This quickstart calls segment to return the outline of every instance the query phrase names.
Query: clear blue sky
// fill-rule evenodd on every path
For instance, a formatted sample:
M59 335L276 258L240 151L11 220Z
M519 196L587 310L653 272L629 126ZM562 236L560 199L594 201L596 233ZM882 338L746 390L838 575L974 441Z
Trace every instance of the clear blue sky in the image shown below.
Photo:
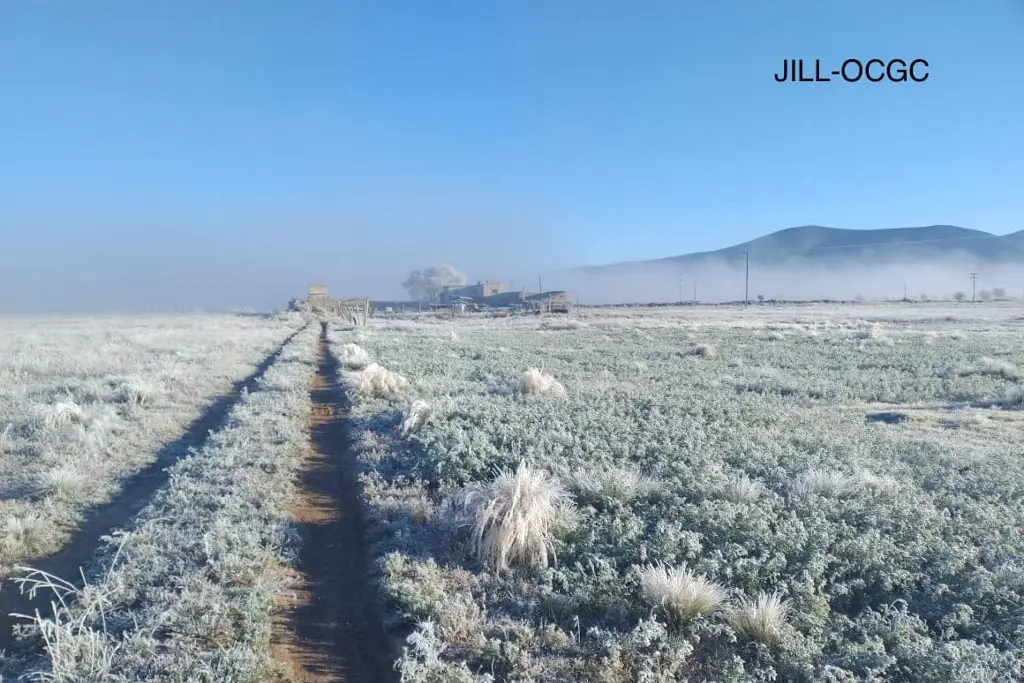
M226 273L262 301L315 276L351 288L355 279L331 279L336 265L359 263L390 283L405 267L473 257L466 242L487 243L489 233L508 259L530 254L510 234L557 245L567 265L657 257L726 246L781 228L809 223L863 229L949 223L1003 233L1024 227L1024 3L1000 0L981 2L850 2L735 0L724 2L353 1L181 0L74 2L67 0L4 0L0 5L0 285L26 290L55 277L87 299L136 277L172 288L185 277L204 287ZM821 59L831 69L848 58L926 58L931 76L926 83L780 84L772 80L785 58ZM487 269L512 268L496 260Z

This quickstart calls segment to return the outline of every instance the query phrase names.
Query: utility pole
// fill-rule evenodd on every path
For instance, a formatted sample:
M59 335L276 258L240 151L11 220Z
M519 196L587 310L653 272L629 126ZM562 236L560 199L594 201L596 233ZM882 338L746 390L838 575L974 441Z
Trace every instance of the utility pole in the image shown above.
M538 276L538 294L544 293L543 292L542 281L541 276Z
M684 277L680 275L679 278L679 296L678 300L680 304L683 303L683 291Z
M694 278L693 285L693 303L697 303L697 286L696 281Z
M903 284L903 300L906 301L908 300L907 293L907 285L905 281Z
M976 287L977 273L971 272L970 277L972 280L972 302L976 301Z
M749 251L744 251L745 259L745 290L744 305L746 309L749 303Z

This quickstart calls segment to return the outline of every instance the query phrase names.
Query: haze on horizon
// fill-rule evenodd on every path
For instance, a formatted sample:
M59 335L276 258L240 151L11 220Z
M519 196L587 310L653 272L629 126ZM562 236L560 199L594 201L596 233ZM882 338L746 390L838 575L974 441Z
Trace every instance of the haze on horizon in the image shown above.
M950 224L1002 234L1022 229L1024 144L1018 119L1024 91L1009 87L1024 66L1024 10L1009 0L972 7L874 1L852 5L744 0L722 7L658 0L639 11L619 4L513 4L301 3L133 3L122 0L96 5L15 0L0 7L0 296L0 315L278 307L316 281L337 295L406 298L399 284L412 269L449 262L472 279L494 279L534 289L537 277L588 302L675 301L682 275L687 299L695 278L701 301L742 299L743 273L721 263L690 274L657 265L603 279L562 270L577 266L650 259L726 247L790 226L809 224L864 229ZM950 255L873 270L752 269L750 297L890 297L945 296L970 289L970 264ZM778 84L772 78L786 57L826 62L875 57L930 60L927 83ZM1010 266L979 267L982 286L1020 294L1023 275Z

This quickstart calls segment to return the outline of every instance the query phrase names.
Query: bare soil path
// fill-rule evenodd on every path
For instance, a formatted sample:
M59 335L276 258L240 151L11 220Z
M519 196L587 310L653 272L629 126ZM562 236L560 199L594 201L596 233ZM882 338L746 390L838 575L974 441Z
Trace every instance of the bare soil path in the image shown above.
M338 362L327 348L325 323L320 338L318 370L311 389L313 408L310 420L311 443L305 456L291 513L303 539L298 564L293 576L293 597L275 619L272 643L275 659L284 671L285 680L306 683L341 681L349 683L376 683L397 681L374 593L368 582L369 564L354 452L350 448L346 429L347 401L338 379Z
M130 523L168 478L166 470L193 448L200 448L210 432L218 430L224 423L231 409L238 402L242 389L253 390L257 381L275 361L283 348L296 336L296 331L260 363L248 377L235 383L230 392L217 398L186 430L179 438L166 444L158 450L152 463L124 480L121 490L106 503L87 512L82 523L68 543L52 555L26 560L24 564L71 582L77 586L81 584L80 568L87 566L98 546L101 538ZM14 626L24 623L23 619L12 617L12 613L31 614L37 609L44 615L50 614L50 603L53 597L48 591L39 591L33 600L12 581L7 579L0 587L0 648L9 653L18 651L24 645L14 637Z

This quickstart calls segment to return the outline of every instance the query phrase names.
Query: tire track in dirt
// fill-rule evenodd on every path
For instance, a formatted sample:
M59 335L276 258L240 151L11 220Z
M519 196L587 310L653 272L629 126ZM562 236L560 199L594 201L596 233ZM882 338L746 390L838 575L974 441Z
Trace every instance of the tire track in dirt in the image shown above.
M312 440L303 462L291 514L303 540L296 570L291 572L293 596L274 619L272 646L275 659L282 669L284 680L305 683L344 681L348 683L379 683L397 680L378 607L368 580L370 567L354 452L350 447L345 423L348 401L339 383L339 362L328 349L324 322L319 343L318 369L310 393L313 403L309 427Z
M253 391L256 383L277 359L285 346L302 330L292 333L245 378L235 383L229 392L216 398L179 438L167 443L157 450L153 462L122 481L121 490L108 501L87 511L80 526L67 543L59 550L51 555L23 560L22 564L43 571L81 586L80 569L88 565L102 537L126 526L145 506L156 492L168 479L167 469L188 454L190 448L200 448L210 433L221 428L244 390ZM42 615L50 615L50 603L54 597L47 591L38 591L33 600L12 581L8 579L0 585L0 649L9 653L17 652L22 645L14 636L14 627L25 622L11 613L32 614L38 609Z

